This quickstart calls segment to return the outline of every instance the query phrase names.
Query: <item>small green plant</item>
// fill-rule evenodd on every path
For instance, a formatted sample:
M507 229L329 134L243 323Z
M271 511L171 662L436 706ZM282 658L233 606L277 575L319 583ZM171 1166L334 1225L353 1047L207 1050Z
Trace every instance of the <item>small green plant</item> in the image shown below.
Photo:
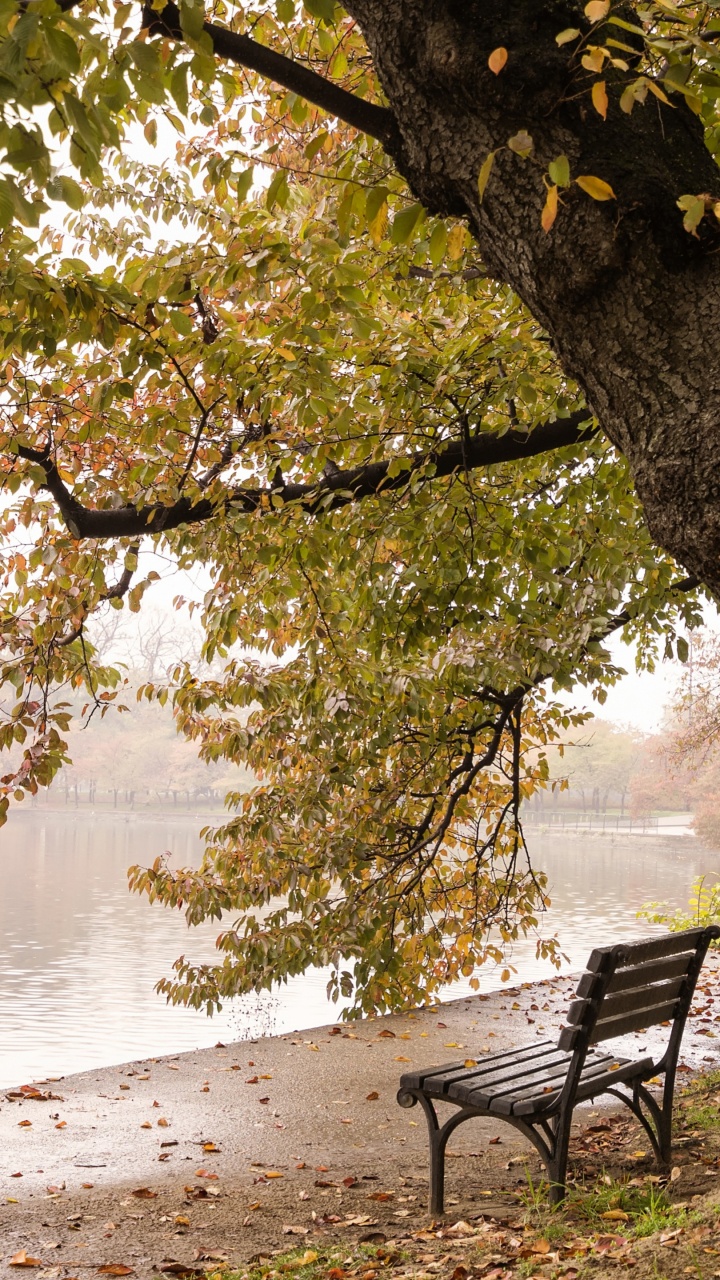
M706 876L701 876L694 882L691 896L688 903L688 910L680 909L672 912L666 902L648 902L637 913L638 918L666 925L673 933L695 927L720 923L720 881L705 885ZM717 942L710 945L718 946Z
M350 1246L353 1257L348 1261L347 1250L340 1250L337 1246L312 1248L301 1247L270 1257L259 1255L242 1269L209 1276L207 1280L327 1280L328 1272L335 1268L344 1273L344 1264L350 1261L354 1263L382 1262L388 1255L386 1250L367 1245ZM404 1257L403 1253L393 1252L393 1261Z
M551 1205L548 1199L549 1185L547 1179L541 1177L535 1182L533 1178L531 1170L527 1164L524 1169L527 1186L519 1194L519 1198L528 1213L534 1216L544 1216L548 1213L553 1211L555 1207Z

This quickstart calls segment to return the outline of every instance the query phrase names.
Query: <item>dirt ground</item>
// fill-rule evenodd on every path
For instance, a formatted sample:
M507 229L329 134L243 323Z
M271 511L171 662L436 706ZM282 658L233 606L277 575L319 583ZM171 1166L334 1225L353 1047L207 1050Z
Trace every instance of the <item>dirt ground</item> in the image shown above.
M51 1081L22 1083L0 1093L0 1278L18 1277L17 1255L36 1261L31 1275L69 1280L99 1271L148 1278L217 1261L241 1267L251 1259L300 1244L407 1241L417 1250L419 1233L433 1230L427 1207L427 1135L420 1108L401 1110L395 1099L399 1078L408 1065L438 1063L555 1036L575 983L567 976L415 1012L128 1064ZM451 1141L447 1175L446 1225L464 1221L474 1235L516 1227L541 1170L537 1157L511 1128L496 1120L475 1120L461 1127ZM572 1175L586 1180L624 1170L652 1171L645 1137L629 1113L588 1107L577 1110ZM704 971L683 1046L681 1081L720 1065L720 961L714 956ZM694 1138L678 1144L673 1194L689 1202L713 1189L720 1164L689 1157ZM628 1037L630 1053L659 1053L664 1029ZM635 1250L635 1276L642 1278L642 1242Z

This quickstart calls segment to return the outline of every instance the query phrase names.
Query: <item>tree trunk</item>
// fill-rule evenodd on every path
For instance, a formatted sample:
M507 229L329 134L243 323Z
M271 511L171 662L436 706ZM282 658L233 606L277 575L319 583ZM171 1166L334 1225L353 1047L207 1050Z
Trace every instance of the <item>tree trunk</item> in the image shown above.
M578 381L608 437L627 456L652 536L720 598L720 385L715 368L720 319L716 301L720 282L720 223L706 216L694 237L684 230L677 201L683 194L720 193L720 174L704 144L702 125L677 93L670 108L651 95L628 116L619 110L618 97L627 80L611 70L606 77L610 104L605 122L589 102L593 77L583 70L569 45L558 46L555 36L566 27L590 28L581 6L561 0L349 0L347 7L360 22L399 130L393 157L415 194L431 211L468 217L490 273L513 288L544 326L565 370ZM557 222L548 234L540 226L548 164L560 155L567 155L572 176L594 175L610 183L618 199L596 202L575 185L563 191ZM509 138L524 128L533 137L533 153L525 161L506 146ZM498 151L482 204L478 192L478 171L489 152ZM508 63L497 76L488 67L488 55L501 45L508 49Z

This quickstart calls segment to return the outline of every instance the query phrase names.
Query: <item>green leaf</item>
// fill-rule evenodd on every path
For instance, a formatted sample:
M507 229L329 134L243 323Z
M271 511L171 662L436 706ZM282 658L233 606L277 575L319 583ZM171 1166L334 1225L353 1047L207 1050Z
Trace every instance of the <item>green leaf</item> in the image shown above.
M45 27L44 32L49 51L53 59L62 70L72 76L80 70L80 55L77 45L71 36L48 23Z
M423 204L416 203L396 215L392 222L391 233L392 243L398 245L407 243L411 238L420 223L424 219L425 211Z
M236 189L238 202L241 203L245 201L249 193L252 186L255 167L251 166L239 174L236 180Z
M188 314L177 308L172 308L169 312L169 319L172 326L178 334L185 336L191 335L194 330L193 322Z
M47 195L54 200L62 201L75 210L79 210L85 205L85 197L82 187L73 179L64 175L57 175L50 180L47 185Z
M566 155L560 155L548 165L548 171L551 181L560 187L568 187L571 181L569 160Z
M188 87L187 80L189 65L186 61L176 65L171 73L170 82L170 92L179 109L182 114L186 115L188 111Z
M438 267L444 259L447 250L448 236L447 229L444 223L441 222L436 225L430 238L429 247L429 254L431 263L434 267Z
M335 0L304 0L304 7L306 11L316 18L329 24L334 23L335 11Z
M285 207L289 196L288 172L284 170L278 170L274 175L268 187L266 195L266 206L270 212L276 204Z
M478 184L477 182L480 203L482 203L489 178L494 163L496 152L489 152L482 165L478 177Z

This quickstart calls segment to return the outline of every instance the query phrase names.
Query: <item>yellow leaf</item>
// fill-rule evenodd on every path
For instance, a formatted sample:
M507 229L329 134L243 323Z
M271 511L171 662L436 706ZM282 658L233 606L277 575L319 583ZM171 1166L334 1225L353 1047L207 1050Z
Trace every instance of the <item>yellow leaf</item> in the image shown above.
M630 1158L635 1159L640 1159L646 1157L646 1152L643 1150L638 1150L630 1153Z
M477 1060L469 1058L464 1061L464 1066L467 1068L471 1068L478 1065Z
M495 152L491 151L486 158L481 167L478 177L478 190L480 202L482 203L487 185L494 162L495 156Z
M589 52L584 55L581 61L584 69L598 74L602 69L604 61L604 50L599 47L592 47Z
M267 1179L277 1179L285 1177L282 1172L273 1170L265 1171L263 1176Z
M495 75L499 74L508 61L508 53L507 49L501 46L495 49L490 55L488 59L488 66Z
M501 982L505 983L510 980L511 974L509 968L504 968L501 974Z
M466 239L466 228L460 224L456 224L450 231L448 235L447 248L447 256L450 261L455 261L461 257L465 247Z
M521 129L509 139L507 144L509 149L523 158L529 156L533 149L533 142L532 138L525 129Z
M368 228L372 241L377 248L381 243L387 227L388 217L388 204L386 198L382 202L374 215L368 222Z
M541 219L543 229L547 234L553 225L557 215L558 207L558 189L556 185L553 185L548 188L546 201L542 212Z
M597 81L593 84L592 91L592 101L593 105L602 118L606 120L608 105L608 98L605 81Z
M589 21L595 23L604 19L608 14L610 7L610 0L592 0L584 7L584 12Z
M673 105L669 100L664 92L654 81L647 79L645 83L650 92L665 104L672 107Z
M595 176L589 175L581 175L576 180L578 186L595 200L600 201L604 201L617 198L611 186L603 180Z
M629 1221L629 1215L621 1209L612 1209L604 1212L600 1215L603 1219L611 1221L620 1221L625 1222Z

